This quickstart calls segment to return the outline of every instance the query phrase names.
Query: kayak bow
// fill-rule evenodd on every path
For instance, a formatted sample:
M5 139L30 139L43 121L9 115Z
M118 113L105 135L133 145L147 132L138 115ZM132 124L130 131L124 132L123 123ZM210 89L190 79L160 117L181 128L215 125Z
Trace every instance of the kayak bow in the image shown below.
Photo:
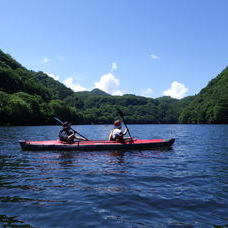
M171 139L159 139L143 140L137 139L131 140L127 140L121 143L112 141L105 140L85 141L80 141L72 143L68 143L57 140L43 141L30 141L20 140L19 142L21 146L22 150L73 150L77 151L90 150L100 150L121 149L148 149L164 147L171 147L175 140L174 138Z

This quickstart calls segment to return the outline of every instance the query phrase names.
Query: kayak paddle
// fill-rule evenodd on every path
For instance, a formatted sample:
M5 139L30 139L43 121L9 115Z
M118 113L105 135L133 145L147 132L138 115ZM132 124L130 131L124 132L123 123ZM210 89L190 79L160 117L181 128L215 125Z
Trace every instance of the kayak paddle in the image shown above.
M119 109L117 107L117 112L120 116L122 119L124 124L131 139L132 141L132 137L126 123L125 122L124 116L123 112Z
M90 140L86 138L86 137L82 135L78 132L71 128L70 128L73 132L84 138L88 141ZM55 117L53 117L54 119L63 125L64 124L59 118Z

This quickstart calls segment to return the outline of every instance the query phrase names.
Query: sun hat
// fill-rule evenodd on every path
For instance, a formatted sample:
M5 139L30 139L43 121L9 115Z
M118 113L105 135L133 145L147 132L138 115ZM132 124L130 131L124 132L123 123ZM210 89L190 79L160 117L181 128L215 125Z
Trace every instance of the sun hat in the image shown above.
M116 120L114 123L115 126L120 126L121 124L121 120Z
M71 123L67 121L66 120L63 124L64 129L65 128L70 126L68 125L71 125Z

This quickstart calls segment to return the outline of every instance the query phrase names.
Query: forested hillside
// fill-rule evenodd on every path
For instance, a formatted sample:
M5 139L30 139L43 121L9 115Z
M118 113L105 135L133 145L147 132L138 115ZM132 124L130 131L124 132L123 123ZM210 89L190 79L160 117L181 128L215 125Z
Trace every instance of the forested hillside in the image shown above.
M228 123L228 67L226 67L217 77L210 81L208 85L203 89L201 91L192 101L182 112L179 118L180 123L216 123L214 124Z
M183 123L221 123L227 120L227 69L223 72L215 79L211 81L208 85L210 89L206 88L202 90L200 94L196 96L192 96L179 100L168 97L162 97L155 99L128 94L121 96L112 96L98 89L82 92L74 92L58 81L55 80L42 72L36 72L28 70L15 60L9 55L0 50L0 125L28 125L57 124L52 117L56 116L64 120L68 120L75 124L111 124L118 116L116 112L117 107L124 112L127 123L178 123L178 120ZM210 99L207 97L212 94ZM196 112L198 114L192 115Z
M72 107L65 104L61 99L73 94L72 90L66 87L59 82L49 77L45 73L39 72L29 71L20 64L9 55L0 50L0 122L1 125L14 125L47 124L53 123L53 115L63 114L68 118L72 120L77 119L78 111Z

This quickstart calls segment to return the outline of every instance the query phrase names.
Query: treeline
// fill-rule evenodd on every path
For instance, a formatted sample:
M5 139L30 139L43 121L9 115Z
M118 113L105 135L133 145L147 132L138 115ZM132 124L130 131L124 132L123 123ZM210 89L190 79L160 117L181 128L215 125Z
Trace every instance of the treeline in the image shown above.
M199 95L189 97L179 100L168 97L163 97L155 99L127 94L123 96L112 96L98 89L82 92L74 92L58 81L55 80L42 72L29 71L20 64L9 55L0 50L0 125L31 125L56 124L53 118L55 115L63 120L68 120L75 124L108 124L112 123L114 119L118 118L116 111L117 107L124 112L127 123L219 123L227 122L227 84L227 69L221 73L218 77L210 82L207 88L203 89Z
M65 100L72 106L77 99L78 103L78 108L82 109L82 114L88 122L93 123L112 123L114 118L118 118L118 115L116 113L117 108L123 111L125 118L128 123L139 123L143 124L152 123L177 123L179 114L181 111L192 98L187 98L181 101L168 97L164 97L156 99L142 97L133 95L116 96L92 95L79 97L76 93L73 97L69 97Z
M200 123L204 124L208 123L221 124L228 124L228 67L226 67L216 78L212 79L204 89L202 89L200 93L196 96L194 98L190 104L182 111L179 118L179 122L184 123L196 123L196 124Z
M122 97L106 97L102 95L92 95L84 97L78 97L77 95L69 96L62 100L58 99L46 101L39 95L32 95L23 92L19 92L11 94L1 91L0 92L1 101L0 99L0 121L1 125L29 125L52 124L56 124L53 119L54 115L64 120L68 120L76 124L111 124L118 116L116 112L117 108L121 109L124 113L128 123L177 123L178 119L178 115L190 98L180 101L166 97L158 99L149 99L132 95L126 95Z

